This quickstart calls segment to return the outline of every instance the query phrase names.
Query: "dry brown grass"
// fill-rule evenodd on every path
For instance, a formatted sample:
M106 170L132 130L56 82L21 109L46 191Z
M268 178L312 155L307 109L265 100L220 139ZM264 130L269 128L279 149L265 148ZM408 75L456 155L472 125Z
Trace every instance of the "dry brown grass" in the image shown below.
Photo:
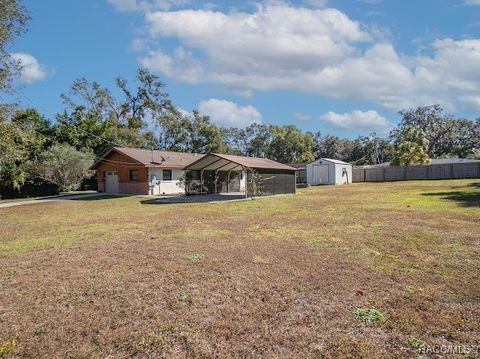
M0 236L0 343L15 343L10 355L14 357L167 357L186 357L305 358L312 357L391 358L416 357L411 338L433 345L480 345L480 186L474 181L437 181L381 184L358 184L346 187L326 187L305 189L298 195L231 203L162 205L143 204L139 198L119 198L37 204L0 210L2 229ZM355 318L352 312L357 308L376 308L387 316L384 323L367 324Z

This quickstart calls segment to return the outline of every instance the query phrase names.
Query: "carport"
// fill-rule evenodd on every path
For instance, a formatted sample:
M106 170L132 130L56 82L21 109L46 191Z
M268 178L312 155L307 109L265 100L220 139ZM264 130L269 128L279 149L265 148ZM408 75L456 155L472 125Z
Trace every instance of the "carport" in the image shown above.
M295 183L296 175L296 168L274 161L268 159L242 156L219 154L214 153L205 156L185 167L185 189L187 194L225 193L240 192L246 197L291 193L295 193L296 189Z

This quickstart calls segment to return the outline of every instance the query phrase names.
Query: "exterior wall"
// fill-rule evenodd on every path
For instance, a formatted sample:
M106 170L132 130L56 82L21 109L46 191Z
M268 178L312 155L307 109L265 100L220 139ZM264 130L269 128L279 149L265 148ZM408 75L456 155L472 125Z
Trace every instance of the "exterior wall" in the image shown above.
M118 173L119 189L119 193L134 194L148 194L148 168L124 155L114 152L113 152L103 160L107 160L99 164L96 170L96 175L98 183L98 192L105 192L105 173L109 171L115 171ZM138 170L138 181L129 181L129 170Z
M352 166L350 165L336 164L334 166L335 169L334 174L335 172L335 177L334 184L339 185L348 184L352 183ZM346 175L344 175L344 168L346 172Z
M128 181L130 182L119 182L119 193L130 194L135 194L144 195L148 194L149 190L149 186L148 182L147 182Z
M185 190L184 186L179 181L181 177L185 175L185 171L184 170L164 168L150 168L149 170L150 186L154 186L151 189L155 195L160 194L184 194ZM163 181L163 169L168 170L172 170L172 180L168 181ZM155 176L157 184L156 185L152 183L153 176Z

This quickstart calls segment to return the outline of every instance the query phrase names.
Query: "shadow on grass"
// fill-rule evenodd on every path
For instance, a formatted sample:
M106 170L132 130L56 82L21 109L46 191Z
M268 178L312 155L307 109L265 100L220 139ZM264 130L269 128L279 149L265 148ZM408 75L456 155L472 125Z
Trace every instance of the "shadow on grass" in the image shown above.
M129 195L110 195L104 194L106 195L95 196L91 196L82 198L81 197L69 198L65 198L61 200L81 201L94 201L110 199L117 199L121 198L130 197Z
M444 199L456 202L465 207L480 207L480 192L472 192L452 191L444 192L424 193L423 196L435 196ZM480 188L480 183L475 183L470 186L476 185L475 186Z
M243 195L221 195L205 194L203 195L182 196L178 196L155 198L141 201L142 204L152 204L156 205L171 204L202 203L223 202L241 200L245 199Z

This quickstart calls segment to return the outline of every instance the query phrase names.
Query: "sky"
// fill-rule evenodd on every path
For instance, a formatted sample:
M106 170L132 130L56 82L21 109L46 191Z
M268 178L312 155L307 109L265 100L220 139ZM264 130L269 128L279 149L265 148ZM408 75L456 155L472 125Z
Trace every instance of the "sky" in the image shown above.
M400 119L398 111L421 105L439 104L449 113L457 117L475 119L480 116L480 0L344 0L254 1L136 0L23 0L32 17L27 30L8 51L23 64L22 76L16 80L19 90L13 99L28 107L34 107L52 120L65 108L60 97L77 78L84 77L113 89L115 77L121 76L132 81L139 66L146 67L161 77L174 104L187 112L197 109L219 125L243 127L255 122L280 125L293 124L305 131L320 132L351 138L376 132L379 136L387 135Z

